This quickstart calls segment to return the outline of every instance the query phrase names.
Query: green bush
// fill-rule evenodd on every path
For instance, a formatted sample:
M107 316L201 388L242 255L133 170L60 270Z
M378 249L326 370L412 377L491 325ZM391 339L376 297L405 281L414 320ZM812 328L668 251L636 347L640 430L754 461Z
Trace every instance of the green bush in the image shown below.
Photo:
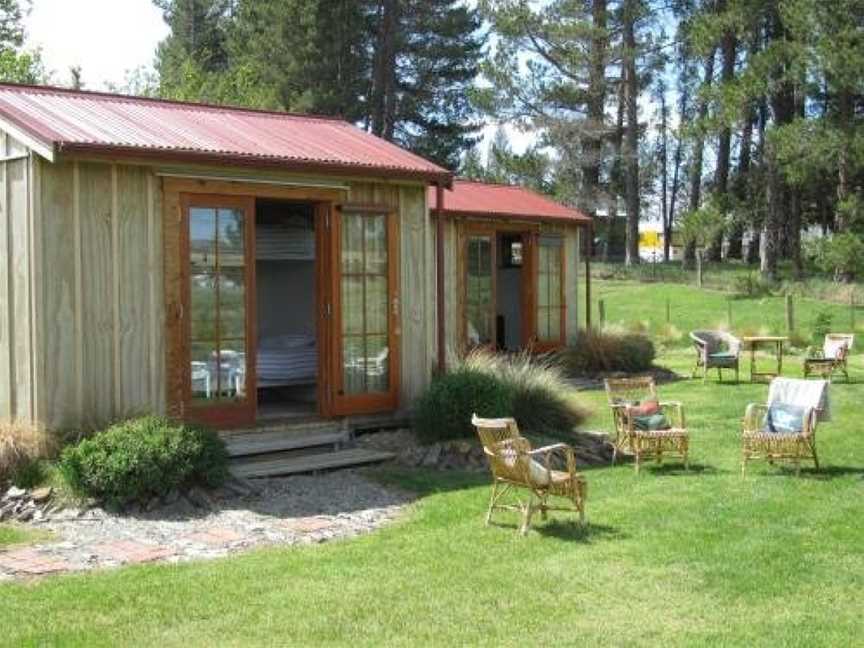
M163 496L175 489L195 485L214 487L221 485L228 476L228 456L223 442L215 433L192 426L174 424L156 417L144 417L118 423L63 451L59 463L60 473L73 491L80 495L91 496L119 506L135 501L143 502L154 496Z
M510 389L498 379L485 373L463 366L443 375L436 376L428 389L418 402L415 411L415 430L421 442L429 443L470 437L474 434L470 419L473 413L486 417L509 416L512 397Z
M585 419L586 414L574 398L574 391L564 378L556 359L549 357L536 357L526 353L513 356L496 355L476 350L459 362L450 373L435 378L426 393L419 399L415 412L415 430L423 443L473 437L475 433L470 423L472 412L484 417L514 417L523 432L554 436L568 433Z
M601 372L622 372L633 373L649 370L652 366L656 355L656 351L652 341L644 335L634 334L619 334L585 329L581 331L575 343L562 352L565 367L573 376Z

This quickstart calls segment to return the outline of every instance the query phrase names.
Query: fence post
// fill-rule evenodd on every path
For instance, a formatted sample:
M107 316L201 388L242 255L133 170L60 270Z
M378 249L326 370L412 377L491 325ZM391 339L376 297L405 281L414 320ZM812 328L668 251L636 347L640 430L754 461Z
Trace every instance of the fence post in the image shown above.
M605 303L603 299L598 299L598 305L599 325L601 330L605 327Z
M850 290L850 333L854 333L856 329L856 311L855 313L856 305L855 298L854 285Z
M787 332L791 333L795 330L794 321L794 306L793 299L791 294L787 293L785 297L785 308L786 324Z
M666 303L666 322L667 324L671 324L671 301L667 296Z
M731 331L733 322L732 321L732 302L731 298L727 298L727 323Z
M698 247L695 252L696 267L697 279L697 287L701 289L703 286L703 269L702 265L703 261L702 254L702 250Z

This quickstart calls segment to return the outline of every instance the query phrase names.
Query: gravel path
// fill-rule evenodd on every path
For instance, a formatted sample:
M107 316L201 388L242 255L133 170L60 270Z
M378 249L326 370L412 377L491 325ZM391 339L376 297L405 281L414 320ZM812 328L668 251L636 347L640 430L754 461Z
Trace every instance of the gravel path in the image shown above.
M0 581L62 572L88 570L134 563L160 561L173 562L220 557L257 546L307 544L354 536L374 530L396 517L410 501L410 496L371 481L352 469L316 475L302 475L249 482L255 490L244 493L245 488L223 489L212 495L197 491L185 496L176 495L171 501L132 515L112 515L97 507L86 511L63 510L31 526L53 532L53 540L21 548L0 549Z

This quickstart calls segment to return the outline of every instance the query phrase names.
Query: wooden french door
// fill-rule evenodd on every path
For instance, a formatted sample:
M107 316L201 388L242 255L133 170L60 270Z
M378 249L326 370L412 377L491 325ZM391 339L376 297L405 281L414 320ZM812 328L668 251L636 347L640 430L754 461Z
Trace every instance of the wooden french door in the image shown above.
M328 409L334 415L369 413L395 409L398 403L399 369L399 315L397 223L395 214L387 207L341 205L333 211L331 233L331 258L332 278L330 299L332 303L330 383L332 393Z
M497 283L497 261L496 234L494 229L471 228L466 232L464 244L464 258L465 262L463 302L464 322L464 337L467 348L487 347L494 350L497 344L496 325L497 303L496 297Z
M563 238L558 236L540 236L533 237L532 254L533 275L535 280L534 302L532 316L534 332L534 349L541 352L553 350L564 345L566 340L565 260Z
M184 410L190 420L212 425L233 426L251 424L255 422L256 404L254 273L255 269L254 234L255 203L252 197L191 194L181 194L181 267L183 324L184 388Z
M519 297L522 313L520 325L522 348L530 348L536 341L536 320L533 315L536 288L534 251L536 247L536 237L532 232L468 225L465 230L462 255L463 261L462 285L463 338L468 349L480 347L494 350L499 348L497 329L498 302L499 232L519 233L522 247L522 266Z

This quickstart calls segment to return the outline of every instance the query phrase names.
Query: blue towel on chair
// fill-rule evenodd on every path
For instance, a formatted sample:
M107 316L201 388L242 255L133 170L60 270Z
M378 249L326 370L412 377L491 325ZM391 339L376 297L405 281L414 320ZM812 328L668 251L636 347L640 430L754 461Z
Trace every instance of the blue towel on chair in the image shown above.
M796 405L781 403L773 403L769 408L763 426L763 432L782 434L800 434L804 428L804 418L808 412L808 408Z

